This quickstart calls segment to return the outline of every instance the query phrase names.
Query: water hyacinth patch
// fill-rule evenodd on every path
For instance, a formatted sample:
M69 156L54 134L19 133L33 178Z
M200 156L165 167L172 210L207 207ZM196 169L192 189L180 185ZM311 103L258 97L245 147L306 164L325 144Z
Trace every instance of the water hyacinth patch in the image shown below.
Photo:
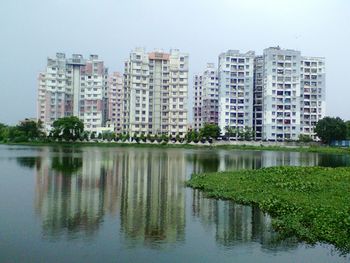
M268 212L273 218L273 227L285 237L295 236L301 240L311 244L322 242L333 244L344 253L350 252L350 168L296 167L272 167L255 170L246 170L227 172L208 173L195 175L187 182L188 186L205 191L209 197L224 199L230 199L240 203L257 205L264 211Z

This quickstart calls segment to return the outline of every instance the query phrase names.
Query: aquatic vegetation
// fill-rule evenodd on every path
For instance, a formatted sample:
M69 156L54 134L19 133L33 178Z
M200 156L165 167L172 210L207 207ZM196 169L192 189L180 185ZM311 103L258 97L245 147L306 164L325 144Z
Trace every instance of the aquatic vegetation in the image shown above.
M187 182L188 186L205 191L209 197L224 199L230 199L240 203L257 205L264 211L268 212L273 218L273 227L285 237L295 236L302 241L312 244L319 242L323 242L332 244L344 253L350 252L350 168L296 167L272 167L255 170L242 170L238 171L196 174Z

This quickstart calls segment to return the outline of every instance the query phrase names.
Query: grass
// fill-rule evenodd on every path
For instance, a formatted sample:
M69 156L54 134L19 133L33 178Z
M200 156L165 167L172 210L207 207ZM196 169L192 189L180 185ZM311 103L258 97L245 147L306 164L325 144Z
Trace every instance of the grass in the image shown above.
M350 253L350 168L294 167L273 167L254 170L245 170L229 172L206 173L195 175L187 182L188 186L202 190L210 197L233 200L239 203L256 205L272 216L274 229L278 231L284 237L296 236L299 240L312 244L322 242L332 244L343 253Z

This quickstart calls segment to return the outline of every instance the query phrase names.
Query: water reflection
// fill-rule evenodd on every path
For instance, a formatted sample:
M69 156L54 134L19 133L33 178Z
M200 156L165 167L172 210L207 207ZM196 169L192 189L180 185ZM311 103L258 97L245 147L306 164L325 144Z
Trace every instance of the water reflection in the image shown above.
M47 151L34 160L43 164L36 169L36 211L43 218L44 236L53 239L67 235L68 238L76 238L80 233L89 236L95 234L105 214L119 212L121 224L121 229L127 239L131 240L130 245L135 245L139 242L153 246L158 242L176 242L184 239L185 217L185 198L184 194L185 168L185 159L183 153L170 151L165 153L160 153L156 151L125 151L117 152L110 150L103 151L97 150L89 150L81 153L62 151ZM22 162L21 158L16 161Z
M65 152L59 152L58 155L50 156L47 152L42 157L42 168L37 170L36 185L35 207L37 212L41 217L43 221L43 226L44 236L51 239L58 238L65 235L69 238L75 238L81 235L90 236L95 234L102 220L106 210L112 211L116 210L115 204L111 204L111 200L115 201L116 185L113 179L113 175L102 165L99 156L94 156L94 162L88 162L91 153L87 152L82 156L76 156L74 153L68 156L63 156Z
M200 219L201 223L209 230L214 224L215 230L215 236L217 243L228 248L245 243L253 242L257 242L261 244L263 248L274 251L277 250L297 249L298 243L295 239L281 240L276 232L272 231L271 219L268 215L263 213L259 208L252 206L248 206L237 204L233 202L205 198L200 191L195 190L193 193L193 198L192 215Z
M40 169L41 167L41 157L23 156L25 157L17 157L16 159L18 164L23 167L33 168Z
M189 190L193 195L186 200L184 182L193 173L216 171L223 170L254 169L267 166L284 165L302 165L306 166L323 165L350 165L349 156L323 155L310 153L209 150L159 149L133 148L91 148L73 149L43 147L36 157L17 157L17 163L36 170L35 211L41 218L44 237L51 240L63 238L94 238L106 215L108 214L119 218L121 232L123 239L128 246L146 246L152 248L159 248L165 244L185 242L185 225L194 223L186 220L186 206L191 207L193 216L200 219L201 224L208 229L215 228L215 238L218 244L225 247L231 247L239 243L256 242L268 250L294 249L298 244L294 241L278 242L278 237L271 229L271 219L256 208L204 198L200 192ZM118 236L117 225L113 230Z
M142 151L133 151L123 155L123 172L121 175L122 187L121 204L121 228L127 238L132 240L128 245L135 245L140 242L146 245L153 246L158 246L158 242L174 242L184 240L185 216L185 194L183 189L185 178L185 163L184 154L178 151L170 151L164 152L152 151L148 152Z
M71 175L76 173L81 169L82 165L82 158L78 157L67 157L64 156L60 157L53 157L52 159L51 168L56 171L61 172L65 175Z

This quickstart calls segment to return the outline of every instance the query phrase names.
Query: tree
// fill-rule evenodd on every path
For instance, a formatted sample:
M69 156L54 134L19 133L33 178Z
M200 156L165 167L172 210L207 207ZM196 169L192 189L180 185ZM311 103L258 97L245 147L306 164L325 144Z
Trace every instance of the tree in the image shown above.
M235 127L225 126L225 135L229 137L235 137L238 139L244 140L248 140L248 141L253 139L255 134L254 130L251 127L247 126L243 127L245 128L241 128Z
M81 140L89 141L90 133L89 131L84 131L81 136Z
M140 138L140 139L142 142L146 142L146 137L144 133L141 133Z
M32 120L26 119L25 120L20 122L16 127L18 130L20 132L28 139L30 140L42 137L44 134L42 130L42 123L40 120L37 122Z
M247 126L241 131L241 138L247 141L251 140L254 136L255 134L252 128Z
M225 126L225 135L229 137L236 137L238 132L237 128L228 126Z
M106 131L102 133L102 136L103 140L111 141L115 139L116 135L115 132L110 131Z
M5 141L3 140L7 139L7 130L8 130L6 125L2 123L0 123L0 141Z
M191 130L189 131L188 131L185 137L188 143L193 141L197 142L199 139L199 133L197 131Z
M91 141L92 140L96 139L96 133L97 132L93 131L90 136Z
M125 133L127 134L120 134L120 138L122 142L128 141L130 137L129 133Z
M209 123L205 123L203 127L200 130L200 137L208 138L209 137L216 138L220 136L220 131L221 133L220 127L218 125Z
M167 143L169 141L169 137L165 134L163 134L162 133L161 138L162 141Z
M151 135L149 134L147 134L146 138L148 139L146 140L153 142L153 139Z
M313 140L310 135L304 134L300 134L298 140L301 142L309 142L313 141Z
M344 121L338 117L335 118L331 117L325 117L317 122L315 129L316 135L320 138L322 142L329 144L332 140L342 140L346 138L347 132L347 127Z
M346 139L350 140L350 121L346 121L345 124L346 122L347 130L347 134Z
M80 138L84 130L84 124L78 117L72 116L68 117L64 117L57 120L53 122L53 129L52 133L54 138L63 139L67 141L72 140L74 141Z

